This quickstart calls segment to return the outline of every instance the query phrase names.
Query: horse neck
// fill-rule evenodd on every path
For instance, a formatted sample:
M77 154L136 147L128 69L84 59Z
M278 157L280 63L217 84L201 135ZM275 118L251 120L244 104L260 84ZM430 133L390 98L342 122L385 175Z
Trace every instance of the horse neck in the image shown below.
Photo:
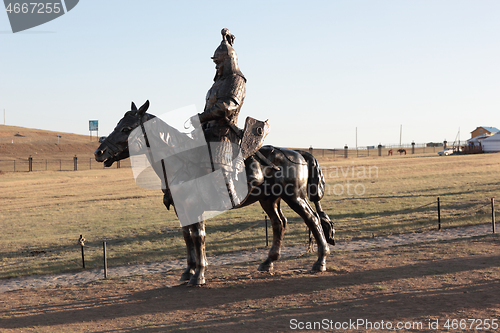
M152 149L163 149L167 147L172 147L185 140L186 134L182 133L159 118L149 114L145 114L148 118L144 125L145 135L147 136L149 143L149 147Z
M180 168L178 159L174 158L169 158L169 162L165 163L166 158L173 155L180 149L182 150L182 147L185 142L190 139L188 135L179 131L175 128L169 125L161 119L147 113L148 119L144 124L144 131L147 138L148 148L145 153L149 163L158 177L162 180L163 188L167 185L164 181L168 170L174 168L174 170Z

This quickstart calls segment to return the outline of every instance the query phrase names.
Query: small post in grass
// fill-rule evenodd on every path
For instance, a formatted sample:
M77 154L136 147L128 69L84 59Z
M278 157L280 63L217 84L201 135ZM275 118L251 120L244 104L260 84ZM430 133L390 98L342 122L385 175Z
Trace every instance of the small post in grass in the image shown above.
M438 216L438 230L441 230L441 218L440 203L440 199L438 196L437 200L437 204Z
M78 243L81 247L82 262L82 266L84 270L85 268L85 262L84 249L84 245L85 239L82 234L80 237L78 241Z
M493 198L491 198L491 202L492 216L492 233L496 233L495 224L495 199Z
M104 265L104 277L106 280L108 276L107 271L107 255L106 242L103 242L103 249Z

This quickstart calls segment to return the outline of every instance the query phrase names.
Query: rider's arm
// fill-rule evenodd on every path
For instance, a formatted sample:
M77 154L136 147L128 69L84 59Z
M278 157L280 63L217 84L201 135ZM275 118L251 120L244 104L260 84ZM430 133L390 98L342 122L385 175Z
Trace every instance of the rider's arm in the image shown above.
M207 121L220 119L225 118L231 118L233 114L237 109L239 105L232 97L228 97L226 98L222 98L218 99L216 103L202 113L199 114L199 119L201 123L207 122Z

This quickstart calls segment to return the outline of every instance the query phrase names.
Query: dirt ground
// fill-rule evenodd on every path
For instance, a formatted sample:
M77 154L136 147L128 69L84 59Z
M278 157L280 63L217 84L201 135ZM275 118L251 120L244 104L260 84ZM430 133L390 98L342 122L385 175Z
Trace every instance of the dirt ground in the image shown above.
M82 285L14 291L0 294L0 332L272 332L285 332L311 328L317 331L386 331L391 327L400 331L456 331L462 325L463 331L499 331L500 309L500 237L493 235L471 239L374 249L363 251L335 252L328 258L328 272L313 274L309 271L315 258L311 255L279 261L273 274L256 272L257 263L211 266L207 273L208 283L202 287L191 287L178 283L179 271L172 271L168 273L107 280Z

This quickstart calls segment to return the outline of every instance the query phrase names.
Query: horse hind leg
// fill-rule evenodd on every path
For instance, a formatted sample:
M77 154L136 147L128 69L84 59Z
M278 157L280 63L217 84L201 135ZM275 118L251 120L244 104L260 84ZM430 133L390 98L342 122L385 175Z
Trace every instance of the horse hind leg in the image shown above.
M309 204L304 198L298 197L289 197L284 199L289 206L299 215L300 215L312 233L318 246L318 259L313 265L312 270L313 272L324 271L326 270L326 258L330 251L328 244L326 241L321 225L320 220L312 208Z
M279 259L281 246L286 226L287 221L282 212L280 206L280 199L278 199L262 201L260 202L262 207L269 217L271 221L273 232L273 242L270 250L267 259L259 265L258 270L261 271L273 271L273 262Z
M327 243L332 244L330 245L335 245L335 237L334 239L335 232L334 225L330 218L329 217L323 210L320 202L319 200L314 202L316 209L316 211L320 220L321 224Z

